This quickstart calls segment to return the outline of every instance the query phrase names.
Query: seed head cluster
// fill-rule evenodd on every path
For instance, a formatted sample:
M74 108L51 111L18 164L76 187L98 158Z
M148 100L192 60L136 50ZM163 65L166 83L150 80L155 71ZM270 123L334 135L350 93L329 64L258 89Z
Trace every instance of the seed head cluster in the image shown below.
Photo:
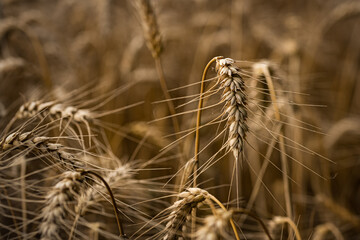
M34 137L32 132L25 132L23 133L19 132L15 132L10 134L5 138L0 141L0 148L2 151L19 149L22 150L30 150L35 153L37 152L45 155L50 154L61 161L61 163L65 165L69 165L75 168L79 166L83 166L83 164L79 163L74 155L66 151L64 145L57 143L51 143L50 140L51 138L43 136L38 136Z
M53 101L49 102L33 101L34 102L29 102L22 105L19 110L16 116L19 119L36 116L37 114L41 114L41 116L45 117L48 115L63 119L64 118L70 118L77 122L86 122L92 118L91 111L84 109L79 109L75 107L71 106L66 106L63 104L53 102Z
M216 62L216 70L218 77L218 82L220 85L220 89L223 89L222 95L222 99L225 103L225 114L228 120L227 121L228 131L229 137L227 143L227 147L231 149L236 159L238 159L240 153L243 149L247 131L248 131L247 118L247 112L246 108L247 100L247 96L245 92L245 87L244 82L239 72L239 68L234 65L234 60L229 58L219 58Z
M81 188L84 178L80 172L67 171L63 173L63 179L55 185L46 197L46 202L41 214L43 219L39 227L41 235L41 240L60 239L59 230L60 226L64 225L65 218L68 214L70 208L71 203L75 203L74 202L80 194L82 188Z
M171 211L167 219L166 229L167 233L163 238L163 240L171 240L178 239L177 232L182 229L187 219L190 215L193 208L197 208L199 204L205 201L209 197L209 193L203 189L197 188L189 188L185 191L182 192L177 196L181 199L177 201L168 209Z

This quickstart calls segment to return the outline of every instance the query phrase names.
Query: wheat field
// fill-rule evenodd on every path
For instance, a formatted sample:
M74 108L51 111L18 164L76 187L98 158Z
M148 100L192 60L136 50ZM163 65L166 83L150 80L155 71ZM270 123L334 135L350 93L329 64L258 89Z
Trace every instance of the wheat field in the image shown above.
M40 239L45 240L70 239L118 239L209 240L228 239L331 240L360 239L360 1L336 0L325 1L203 0L168 1L164 0L0 0L0 239Z

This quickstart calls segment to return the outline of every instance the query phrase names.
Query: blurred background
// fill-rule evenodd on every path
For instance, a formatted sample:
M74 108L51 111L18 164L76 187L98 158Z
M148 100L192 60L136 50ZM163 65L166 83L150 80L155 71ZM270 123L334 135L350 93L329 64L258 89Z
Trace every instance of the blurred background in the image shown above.
M2 130L17 111L18 107L26 101L40 99L51 94L52 98L58 99L70 91L91 83L94 88L88 98L94 98L110 92L119 87L131 85L129 89L116 96L100 108L105 111L143 101L141 107L128 108L120 114L105 116L104 121L116 125L121 134L108 131L107 142L114 154L120 158L130 159L142 140L150 144L152 148L142 147L135 156L143 161L158 156L159 151L176 140L176 134L183 136L195 126L195 111L198 101L181 105L198 96L202 71L209 60L216 56L225 56L236 60L248 85L256 78L260 82L264 81L254 73L254 63L267 62L276 88L290 110L284 110L284 129L289 165L288 173L294 214L293 219L301 230L304 239L309 239L316 227L330 222L340 231L345 239L360 239L360 121L360 1L330 0L326 1L316 0L269 1L261 0L198 0L174 1L156 0L150 1L156 19L149 22L158 26L158 33L152 31L149 36L160 36L162 49L157 57L148 49L149 41L145 23L136 1L116 0L0 0L0 119ZM255 121L256 114L250 115L248 143L238 182L241 189L240 203L245 207L250 199L272 135L262 129L251 128L251 121ZM271 159L273 163L267 170L252 209L259 215L267 219L284 214L281 206L285 206L282 172L275 167L281 168L279 147L275 147ZM233 166L233 155L229 154L200 175L201 186L207 189L223 202L227 202ZM182 161L177 150L171 149L166 153L171 160L157 163L158 171L144 172L137 177L171 176L177 173L184 164L184 160L193 157L194 134L181 140ZM217 152L223 144L223 137L215 139L218 125L208 127L201 131L201 147L205 146L213 140L212 144L201 154L203 163ZM161 119L173 114L166 103L154 57L161 60L161 68L176 112L179 128L176 132L170 117ZM221 107L204 111L203 122L209 121L219 114ZM255 98L262 94L256 82L257 88L247 92ZM216 76L213 66L208 73L208 78ZM217 97L206 101L207 106L217 102ZM265 112L267 99L259 103ZM333 239L329 233L320 239ZM270 123L268 130L275 131ZM158 181L168 182L169 177ZM169 182L176 184L175 178ZM249 235L249 240L257 237Z

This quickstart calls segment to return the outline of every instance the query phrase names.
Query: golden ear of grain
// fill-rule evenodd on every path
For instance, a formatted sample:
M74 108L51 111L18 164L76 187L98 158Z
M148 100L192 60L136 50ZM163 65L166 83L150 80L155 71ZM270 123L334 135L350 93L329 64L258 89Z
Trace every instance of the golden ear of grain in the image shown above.
M223 91L222 96L222 101L225 102L225 114L227 117L228 135L227 145L228 149L231 149L234 155L235 159L238 159L240 153L243 149L247 131L248 133L247 116L247 111L246 107L247 103L247 96L245 92L245 87L244 82L240 74L239 70L234 64L234 60L229 58L218 58L216 61L216 69L220 86Z
M190 188L178 194L178 196L181 199L177 201L167 209L171 211L166 219L167 223L164 231L167 232L163 238L163 240L171 240L176 239L183 227L186 221L191 215L192 209L197 208L199 204L203 202L209 198L209 193L203 189L197 188Z
M42 240L55 239L61 239L59 231L63 225L65 220L69 213L70 203L77 200L81 193L84 189L82 182L84 181L84 178L80 172L67 171L63 173L63 179L54 186L46 196L46 202L41 214L42 218L42 222L40 223L39 230Z
M161 53L163 48L162 41L156 17L154 13L154 11L149 0L137 0L135 1L136 7L141 18L141 22L145 37L147 45L152 54L155 59L159 57Z
M51 143L50 140L51 138L44 136L36 136L31 132L25 132L23 133L19 132L15 132L10 134L4 138L0 142L0 149L3 151L10 151L19 149L22 150L29 150L34 153L36 153L47 156L47 155L51 155L54 159L59 160L59 163L65 167L69 167L74 168L82 167L85 165L76 159L75 155L72 154L66 151L64 145L57 143Z

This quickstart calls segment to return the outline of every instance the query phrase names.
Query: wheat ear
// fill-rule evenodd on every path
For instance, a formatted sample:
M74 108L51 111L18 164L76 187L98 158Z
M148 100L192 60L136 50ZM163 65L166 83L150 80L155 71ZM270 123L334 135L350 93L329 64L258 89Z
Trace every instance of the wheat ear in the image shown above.
M63 225L65 219L68 214L69 209L70 205L69 204L76 200L80 194L82 190L82 183L84 180L84 176L79 172L68 171L63 173L63 179L55 185L47 195L46 198L46 202L41 214L42 216L42 222L40 223L39 230L41 235L41 239L43 240L60 239L59 230L61 225Z
M74 155L65 151L65 147L61 144L57 143L50 143L51 138L43 136L36 136L34 137L32 132L27 132L23 133L19 132L15 132L10 134L5 138L0 141L0 149L3 151L19 149L34 149L39 151L43 154L52 154L54 157L60 159L61 163L66 165L69 164L74 168L84 165L77 161Z
M193 210L198 208L200 204L205 203L212 209L213 214L217 214L213 203L214 202L221 207L223 211L227 211L224 205L215 197L209 193L205 190L198 188L189 188L184 191L178 194L178 198L181 200L177 200L170 208L168 208L171 212L166 219L168 221L164 230L169 232L164 236L163 240L167 240L176 239L178 231L183 228L184 224L191 214L192 220L192 233L195 228L193 227L194 223L194 217L191 213ZM240 239L238 234L234 222L230 216L229 220L234 233L237 240ZM196 234L194 232L192 235Z
M149 1L150 0L136 0L135 3L139 13L141 19L141 23L146 41L146 43L154 59L158 58L159 57L161 53L163 48L162 45L161 37L155 14L154 13L153 9Z
M208 192L199 188L190 188L182 192L177 196L181 199L177 201L168 209L171 211L167 219L167 223L165 229L167 233L163 238L163 240L172 240L176 239L178 233L182 228L188 217L189 219L192 209L197 208L199 204L205 201L209 196Z
M52 116L55 116L62 119L64 118L68 118L72 119L76 122L81 123L81 122L86 123L92 119L96 116L87 109L79 109L73 106L67 106L63 104L57 103L53 101L47 102L35 101L31 101L33 102L28 102L22 105L16 115L16 118L21 119L23 118L36 116L37 114L41 114L44 118L48 114Z
M247 97L245 93L245 85L238 69L234 64L234 60L230 58L216 57L208 62L204 70L202 78L197 115L195 145L195 153L194 157L196 164L194 171L194 186L196 186L196 173L199 166L199 130L201 122L201 110L203 106L204 82L207 72L211 64L216 61L216 70L218 77L216 85L220 83L219 89L223 90L222 97L222 101L225 102L225 111L223 114L227 115L228 120L227 122L229 135L229 139L226 144L229 149L231 149L237 161L240 153L243 149L248 127L246 122L247 118L246 103L247 105Z
M21 106L12 121L7 127L8 130L11 126L11 125L16 119L20 119L33 117L38 115L44 118L49 115L56 118L61 120L65 119L69 120L69 122L81 124L83 123L86 127L89 135L89 145L91 145L91 130L89 122L92 122L96 117L102 116L94 113L87 109L79 109L73 106L67 106L63 104L52 101L48 102L36 101L32 101L26 103Z
M225 112L224 112L227 117L227 121L229 136L229 140L227 141L227 145L228 149L231 149L233 153L236 160L238 160L240 153L243 149L247 131L248 131L247 118L247 112L246 108L247 102L247 96L245 92L245 87L244 82L240 74L239 70L234 64L234 60L230 58L223 59L219 58L216 61L216 69L221 90L223 90L222 99L225 103Z

